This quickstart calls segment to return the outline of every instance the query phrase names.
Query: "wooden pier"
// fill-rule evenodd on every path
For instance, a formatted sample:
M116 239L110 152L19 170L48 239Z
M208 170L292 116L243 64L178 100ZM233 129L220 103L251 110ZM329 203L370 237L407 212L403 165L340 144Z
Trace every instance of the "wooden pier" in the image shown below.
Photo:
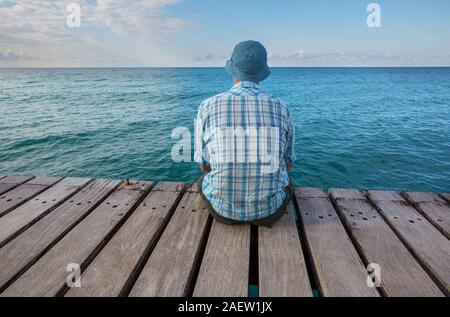
M229 297L266 296L448 296L450 292L450 194L418 193L397 193L389 191L363 191L352 189L332 189L327 192L316 188L297 188L294 201L286 215L271 228L223 225L211 218L194 185L174 182L126 181L101 179L21 176L0 176L0 296L224 296ZM367 266L381 273L379 287L371 287ZM80 280L75 277L81 271Z

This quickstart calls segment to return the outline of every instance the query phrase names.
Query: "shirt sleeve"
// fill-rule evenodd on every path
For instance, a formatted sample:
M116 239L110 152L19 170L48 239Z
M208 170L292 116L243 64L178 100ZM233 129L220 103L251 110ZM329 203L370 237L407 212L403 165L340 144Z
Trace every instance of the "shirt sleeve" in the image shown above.
M296 161L295 142L295 129L293 119L290 111L288 109L287 116L287 127L286 144L286 148L284 158L286 165L291 164Z
M206 145L204 141L204 120L203 115L204 107L204 103L202 103L199 108L195 122L195 144L194 161L199 164L204 165L209 165L207 157L207 152Z

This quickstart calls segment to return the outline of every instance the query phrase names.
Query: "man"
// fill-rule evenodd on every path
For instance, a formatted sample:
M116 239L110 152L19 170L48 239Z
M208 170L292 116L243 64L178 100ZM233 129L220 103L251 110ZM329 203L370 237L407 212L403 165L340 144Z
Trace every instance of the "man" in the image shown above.
M267 51L261 43L254 41L244 41L235 46L231 59L226 62L226 69L233 79L234 86L228 91L205 100L199 108L196 123L196 143L195 160L201 165L201 169L207 173L199 179L198 186L201 194L214 218L221 222L229 224L251 224L269 227L284 214L293 194L293 189L289 182L288 172L295 159L293 122L289 106L283 101L260 90L258 84L271 74L267 62Z

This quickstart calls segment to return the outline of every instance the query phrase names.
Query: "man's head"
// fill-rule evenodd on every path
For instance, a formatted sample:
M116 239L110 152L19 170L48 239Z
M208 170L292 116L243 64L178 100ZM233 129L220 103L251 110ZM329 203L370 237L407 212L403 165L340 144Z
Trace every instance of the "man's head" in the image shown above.
M264 80L271 74L267 62L267 52L264 46L260 43L256 41L245 41L236 45L233 51L231 59L227 61L225 68L231 76L239 81L250 81L258 83Z

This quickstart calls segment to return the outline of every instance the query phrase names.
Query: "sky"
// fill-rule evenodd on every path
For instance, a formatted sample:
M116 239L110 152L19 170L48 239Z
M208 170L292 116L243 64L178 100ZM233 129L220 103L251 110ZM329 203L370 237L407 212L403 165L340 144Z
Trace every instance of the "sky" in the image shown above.
M270 66L324 67L383 66L450 66L450 0L444 0L225 0L0 0L0 67L174 67L223 66L238 42L249 39L261 41L268 49ZM380 27L369 27L367 6L375 1L380 7ZM80 27L69 27L67 20L70 13L67 6L74 3L80 6Z

